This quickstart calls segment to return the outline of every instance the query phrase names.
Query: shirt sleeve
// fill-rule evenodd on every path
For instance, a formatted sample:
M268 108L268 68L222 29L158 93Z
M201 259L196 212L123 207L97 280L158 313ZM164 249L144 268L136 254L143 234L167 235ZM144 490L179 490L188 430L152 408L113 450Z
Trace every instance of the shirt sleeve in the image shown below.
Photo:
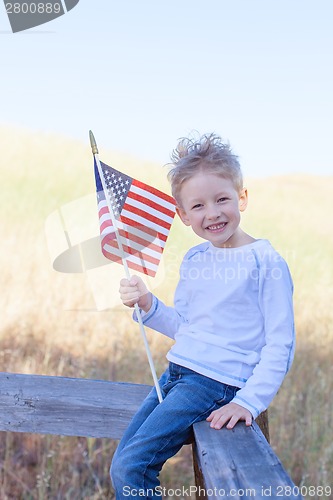
M260 265L259 280L259 306L263 316L265 336L265 344L262 349L259 363L255 367L245 386L238 391L233 401L249 410L255 418L270 405L293 361L295 346L295 332L292 296L293 292L293 285L288 266L282 258L276 254L274 258L267 259Z
M187 322L186 315L187 308L186 289L186 284L182 270L183 268L183 263L180 268L180 278L175 292L174 307L166 306L163 302L153 295L152 305L148 312L140 311L143 322L143 324L169 337L174 339L179 328L182 323ZM138 321L135 311L132 318L136 321Z

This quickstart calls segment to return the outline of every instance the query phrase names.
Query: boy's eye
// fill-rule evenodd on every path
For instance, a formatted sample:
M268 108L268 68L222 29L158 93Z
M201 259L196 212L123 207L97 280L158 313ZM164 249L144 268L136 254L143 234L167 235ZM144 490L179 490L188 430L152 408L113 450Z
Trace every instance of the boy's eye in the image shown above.
M196 204L191 208L194 209L199 208L203 205L201 204Z
M222 197L218 199L218 202L223 202L228 200L228 198L224 197Z

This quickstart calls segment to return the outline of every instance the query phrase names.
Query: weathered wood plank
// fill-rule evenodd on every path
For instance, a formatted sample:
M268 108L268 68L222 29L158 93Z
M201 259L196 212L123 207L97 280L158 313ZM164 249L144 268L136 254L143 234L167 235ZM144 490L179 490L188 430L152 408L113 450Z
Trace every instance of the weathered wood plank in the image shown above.
M206 498L204 491L205 486L204 485L204 481L202 473L197 458L198 454L196 446L195 440L193 440L192 449L194 474L196 487L197 487L197 500ZM269 432L268 411L266 410L260 414L255 421L259 427L269 444L270 439Z
M218 431L210 428L209 423L204 421L194 425L194 432L196 444L196 454L198 463L204 482L205 491L208 499L225 498L241 499L254 498L277 498L302 499L301 495L292 495L289 489L295 486L255 422L251 427L246 427L243 422L238 423L232 431L224 428Z
M151 388L147 385L111 382L106 381L5 373L0 373L0 431L21 432L120 439L130 420ZM232 492L232 498L277 498L277 488L281 488L279 497L284 497L282 488L294 486L281 464L255 422L249 429L241 422L232 430L223 429L216 431L210 428L206 421L194 425L196 465L198 469L196 474L201 476L198 486L204 485L208 498L230 498ZM301 499L301 496L291 496L287 490L289 499ZM200 498L204 498L204 492L200 491ZM237 497L235 491L242 492Z
M151 388L147 385L109 382L107 381L6 373L0 373L0 430L5 431L92 437L102 437L120 439L130 420Z
M268 410L266 410L260 414L256 419L255 421L259 427L269 444L270 440L269 429L269 427Z

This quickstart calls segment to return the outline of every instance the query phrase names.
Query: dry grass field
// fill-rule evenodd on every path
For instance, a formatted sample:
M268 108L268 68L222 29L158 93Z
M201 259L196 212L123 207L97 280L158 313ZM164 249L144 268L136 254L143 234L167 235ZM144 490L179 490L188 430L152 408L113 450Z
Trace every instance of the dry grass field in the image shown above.
M0 225L1 244L0 251L1 283L0 370L4 371L151 383L151 377L137 326L132 323L130 312L119 305L104 311L98 310L86 274L66 274L53 271L44 225L51 214L65 204L94 193L93 164L88 139L86 146L59 137L0 127L1 152ZM314 176L291 176L261 179L246 179L250 197L249 207L243 218L243 227L254 236L269 239L289 263L295 284L295 309L297 336L297 350L293 367L269 410L272 446L297 485L333 487L333 308L333 227L331 209L333 177L316 177L314 164ZM0 499L100 499L113 498L108 473L109 466L116 443L109 440L0 433ZM180 259L188 247L198 241L177 219L172 229L165 252L163 272L154 291L166 302L171 303ZM101 159L128 174L168 191L166 169L110 151L104 151L100 143ZM170 488L193 484L190 447L184 448L162 471L163 484ZM149 331L148 336L158 373L166 366L165 355L170 345L169 339ZM116 291L117 285L109 277L105 287Z

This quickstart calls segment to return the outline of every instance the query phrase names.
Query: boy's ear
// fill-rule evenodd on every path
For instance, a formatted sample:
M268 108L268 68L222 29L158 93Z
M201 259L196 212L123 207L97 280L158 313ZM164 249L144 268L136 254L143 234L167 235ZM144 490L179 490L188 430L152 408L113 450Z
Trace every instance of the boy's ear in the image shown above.
M244 212L247 207L248 201L248 193L246 188L244 188L240 191L239 200L239 208L240 212Z
M176 212L182 221L186 226L190 226L190 223L185 211L185 210L178 206L176 206Z

